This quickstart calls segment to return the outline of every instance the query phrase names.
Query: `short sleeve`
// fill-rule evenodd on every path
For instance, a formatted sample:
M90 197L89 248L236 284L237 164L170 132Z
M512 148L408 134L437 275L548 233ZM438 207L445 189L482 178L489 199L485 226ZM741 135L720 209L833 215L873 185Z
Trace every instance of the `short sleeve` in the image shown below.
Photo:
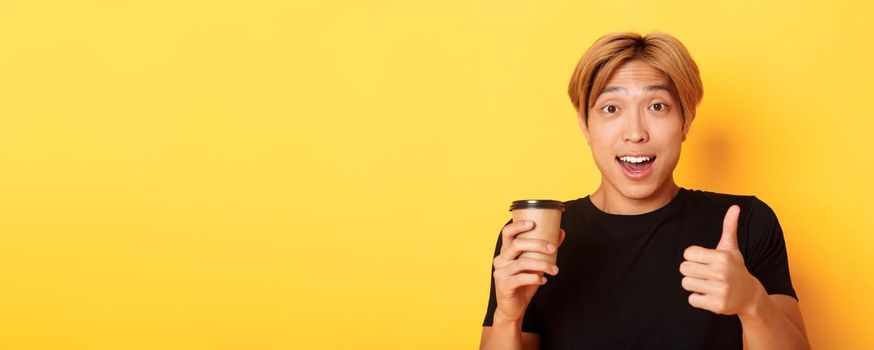
M536 301L536 294L529 304L524 315L522 325L522 331L530 333L542 333L542 328L538 319L537 320ZM490 279L490 293L486 312L482 326L492 326L494 314L497 307L495 282L494 277L494 265L492 264ZM496 257L500 254L502 241L500 230L498 236L493 258ZM506 223L511 223L512 219Z
M782 229L775 213L767 204L757 198L753 197L750 207L750 215L748 223L749 243L745 258L748 269L753 276L757 278L769 294L782 294L790 296L798 300L797 295L792 285L787 252Z

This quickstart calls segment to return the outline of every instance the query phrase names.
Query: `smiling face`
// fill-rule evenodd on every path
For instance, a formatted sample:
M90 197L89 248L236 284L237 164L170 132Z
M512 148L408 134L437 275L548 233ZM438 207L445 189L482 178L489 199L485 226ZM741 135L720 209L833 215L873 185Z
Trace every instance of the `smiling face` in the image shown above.
M684 128L683 112L671 80L660 70L640 60L629 60L613 71L601 93L588 111L588 122L582 115L578 117L581 128L592 151L594 160L602 175L601 191L606 198L612 198L612 202L645 202L663 197L665 193L676 187L672 174L679 160L681 146L688 128Z

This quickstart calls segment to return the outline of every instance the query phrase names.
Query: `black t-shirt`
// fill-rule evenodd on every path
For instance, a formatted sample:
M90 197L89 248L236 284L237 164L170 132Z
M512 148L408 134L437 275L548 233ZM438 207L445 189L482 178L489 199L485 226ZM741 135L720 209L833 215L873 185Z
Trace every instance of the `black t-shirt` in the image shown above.
M637 215L617 215L604 212L595 207L588 196L566 202L561 224L567 235L558 251L557 264L561 270L555 277L547 275L547 283L539 287L525 313L522 328L523 332L540 333L542 349L742 349L742 329L738 316L720 315L692 307L688 302L689 292L681 287L682 274L678 271L685 249L692 245L714 249L721 238L724 214L733 203L741 207L738 228L738 245L750 273L759 280L769 294L785 294L798 299L791 282L783 234L776 216L769 206L754 196L737 196L681 188L677 195L665 206L649 213ZM492 276L490 297L483 326L491 326L496 305L494 280ZM501 238L499 233L495 256L500 253Z

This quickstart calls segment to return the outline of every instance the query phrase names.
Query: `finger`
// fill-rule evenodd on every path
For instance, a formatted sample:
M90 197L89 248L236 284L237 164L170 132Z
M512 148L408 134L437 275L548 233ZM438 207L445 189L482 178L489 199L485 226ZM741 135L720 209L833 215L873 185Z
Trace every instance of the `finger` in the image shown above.
M684 250L683 256L685 260L705 264L709 264L717 261L721 259L722 252L717 251L713 249L709 249L698 246L690 246Z
M566 236L566 232L562 229L560 229L559 246L562 244Z
M525 252L537 252L545 254L551 254L555 252L556 246L545 240L522 238L517 238L513 240L509 249L501 254L506 256L506 258L514 259Z
M690 305L696 308L712 311L715 310L715 304L712 298L700 293L693 293L688 297L688 301Z
M690 277L705 279L712 279L715 277L713 272L711 268L704 264L699 263L690 261L683 261L680 265L679 270L682 275Z
M510 264L506 268L508 274L512 275L523 272L540 272L555 275L558 273L558 267L550 262L543 260L528 258L520 258L515 260Z
M724 218L722 235L716 249L721 250L738 250L737 239L737 234L738 220L740 209L738 205L732 205L727 211Z
M526 273L513 275L507 282L506 287L510 290L514 290L520 287L530 285L541 285L546 283L547 278L536 274Z
M502 234L502 242L501 251L503 252L506 247L510 245L517 234L532 230L534 227L534 221L528 220L521 220L517 222L513 222L509 224L505 225L501 232Z
M533 252L537 252L545 254L551 254L555 252L556 247L547 241L536 239L517 238L512 240L510 244L505 248L503 248L499 256L502 260L508 263L517 258L522 254L529 251Z
M712 283L706 280L690 277L684 277L681 281L682 288L688 291L694 292L707 295L713 295L716 291L716 287L712 285Z
M505 259L505 257L504 253L501 253L493 259L493 265L495 269L496 272L513 262L513 259Z

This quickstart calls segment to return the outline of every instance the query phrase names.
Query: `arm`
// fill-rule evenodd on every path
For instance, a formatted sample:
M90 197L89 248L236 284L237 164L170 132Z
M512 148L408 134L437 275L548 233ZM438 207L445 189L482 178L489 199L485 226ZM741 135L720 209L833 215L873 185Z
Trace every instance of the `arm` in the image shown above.
M769 295L760 281L748 271L744 264L744 260L737 245L737 223L739 211L738 206L733 206L727 211L723 226L723 235L715 250L691 245L684 253L685 260L680 266L680 271L685 277L681 280L682 287L692 293L689 297L690 305L719 314L728 315L738 315L743 328L743 339L750 350L769 349L810 349L800 309L796 300L790 296L778 294Z
M767 295L762 287L761 292L756 296L755 301L747 313L738 313L742 324L744 341L749 349L811 349L807 338L806 331L798 302L792 297L778 294L772 295Z
M529 251L553 254L558 247L541 240L534 239L516 238L517 234L533 229L535 223L526 221L507 224L502 231L502 235L497 248L498 253L493 262L493 293L490 302L495 301L495 306L490 310L491 322L487 318L482 331L480 349L492 349L533 350L539 349L540 335L521 331L526 310L538 288L546 282L546 278L536 272L554 275L558 274L558 267L544 260L520 257L523 252ZM559 247L563 241L565 236L564 231L560 229Z

